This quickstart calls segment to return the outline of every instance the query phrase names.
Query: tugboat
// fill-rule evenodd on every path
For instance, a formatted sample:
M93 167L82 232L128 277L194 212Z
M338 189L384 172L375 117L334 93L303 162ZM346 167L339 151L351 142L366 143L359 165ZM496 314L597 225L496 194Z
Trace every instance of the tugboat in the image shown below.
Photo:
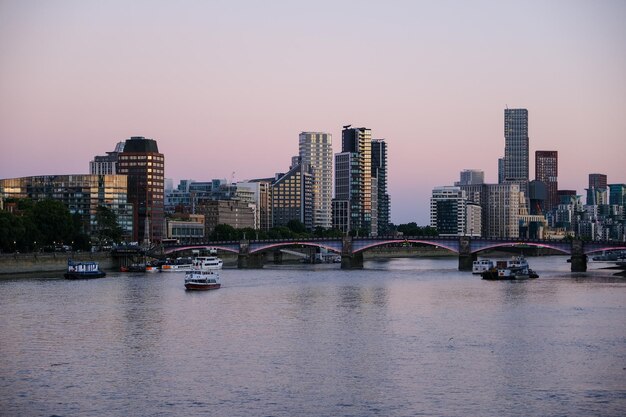
M98 262L75 262L68 258L67 272L63 275L67 279L88 279L105 277L106 273L100 270Z

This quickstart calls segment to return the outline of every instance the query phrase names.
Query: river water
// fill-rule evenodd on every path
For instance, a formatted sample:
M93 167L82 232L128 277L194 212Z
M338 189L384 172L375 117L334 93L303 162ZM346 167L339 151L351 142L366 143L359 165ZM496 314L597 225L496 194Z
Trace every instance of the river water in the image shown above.
M182 273L132 274L111 273L104 279L72 281L52 277L0 279L0 414L14 416L489 416L624 416L626 408L626 280L601 269L572 275L564 257L529 258L540 279L520 282L491 282L456 270L457 259L396 259L366 262L363 271L340 271L337 265L267 267L262 270L223 269L221 290L196 293L184 291Z

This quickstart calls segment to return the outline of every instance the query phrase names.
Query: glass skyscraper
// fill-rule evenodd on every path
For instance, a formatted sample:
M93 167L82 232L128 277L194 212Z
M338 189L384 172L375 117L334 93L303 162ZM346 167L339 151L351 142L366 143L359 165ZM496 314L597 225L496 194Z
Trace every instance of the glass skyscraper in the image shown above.
M332 228L332 162L333 158L332 149L332 135L327 133L317 132L302 132L299 136L299 159L301 163L309 165L313 173L313 227L319 227L327 229Z
M521 184L520 191L527 193L527 186L529 179L529 148L528 125L528 109L510 109L506 108L504 112L504 128L505 144L504 167L504 182L512 182Z

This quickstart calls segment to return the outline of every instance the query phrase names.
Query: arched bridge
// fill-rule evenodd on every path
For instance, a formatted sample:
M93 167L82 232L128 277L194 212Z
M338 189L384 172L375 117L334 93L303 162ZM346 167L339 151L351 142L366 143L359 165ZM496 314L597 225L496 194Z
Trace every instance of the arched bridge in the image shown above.
M626 250L626 242L604 241L584 242L580 240L542 240L485 238L425 236L403 237L393 237L383 236L378 237L309 238L305 239L254 240L208 242L199 244L162 246L157 250L159 254L170 254L187 250L216 248L215 249L238 254L238 264L240 268L262 267L263 260L261 255L265 252L291 246L306 246L323 248L341 255L343 269L360 268L363 264L363 252L374 247L392 244L416 243L445 248L459 255L459 270L471 270L472 262L476 259L479 252L500 247L524 247L531 246L549 248L567 255L571 257L571 268L573 272L586 271L587 254L607 250Z

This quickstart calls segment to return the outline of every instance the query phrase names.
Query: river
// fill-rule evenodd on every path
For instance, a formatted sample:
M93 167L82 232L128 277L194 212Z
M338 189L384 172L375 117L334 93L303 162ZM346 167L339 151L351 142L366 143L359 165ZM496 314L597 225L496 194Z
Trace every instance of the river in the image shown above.
M366 261L364 270L342 271L335 265L267 267L261 270L224 269L221 290L195 293L185 291L181 273L133 274L110 273L106 278L74 282L56 277L5 278L0 281L0 414L14 416L493 416L621 416L626 411L626 280L590 264L590 272L571 274L564 257L536 257L528 260L540 279L515 282L493 282L456 270L457 258Z

